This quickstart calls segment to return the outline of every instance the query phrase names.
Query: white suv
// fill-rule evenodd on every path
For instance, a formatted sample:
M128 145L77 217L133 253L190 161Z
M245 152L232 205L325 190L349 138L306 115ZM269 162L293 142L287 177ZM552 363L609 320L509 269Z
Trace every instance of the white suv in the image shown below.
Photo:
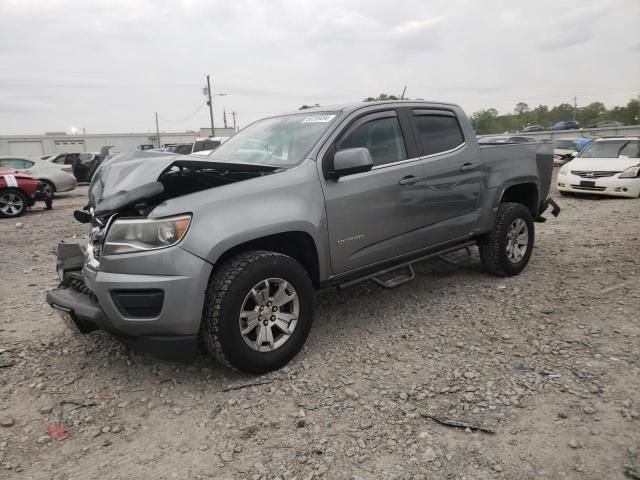
M640 137L597 138L572 160L560 168L557 179L557 187L562 196L571 193L584 193L635 198L640 196Z

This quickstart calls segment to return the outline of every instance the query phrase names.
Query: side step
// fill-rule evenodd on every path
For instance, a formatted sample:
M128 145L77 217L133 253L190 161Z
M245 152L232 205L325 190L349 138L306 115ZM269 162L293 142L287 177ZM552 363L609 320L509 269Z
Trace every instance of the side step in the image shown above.
M455 262L444 258L443 255L464 249L470 254L469 248L475 245L476 241L470 241L464 243L422 256L406 262L354 279L338 285L338 289L343 289L368 280L371 280L382 287L387 288L394 288L409 282L415 279L415 273L413 268L413 264L436 257L438 257L449 263L458 264L463 262ZM380 278L386 275L405 269L405 272L388 279Z
M471 255L471 251L469 246L465 247L464 248L468 256L460 260L450 260L452 259L446 257L445 254L438 255L437 258L446 263L451 265L458 266L468 262L470 259ZM453 252L448 252L451 253Z
M413 268L411 264L409 264L379 272L373 277L370 279L377 284L385 288L394 288L409 282L415 279L415 273ZM405 269L408 271L404 274L401 274L389 279L385 280L380 278L383 274L394 272L401 269Z

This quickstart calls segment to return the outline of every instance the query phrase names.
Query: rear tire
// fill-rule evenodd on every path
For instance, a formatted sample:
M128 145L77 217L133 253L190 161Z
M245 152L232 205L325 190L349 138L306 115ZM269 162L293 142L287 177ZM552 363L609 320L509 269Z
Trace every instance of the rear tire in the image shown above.
M283 254L267 251L249 251L230 258L215 271L210 279L205 302L201 327L201 338L209 353L224 365L239 371L255 374L262 374L279 368L287 363L300 351L308 336L313 321L314 299L314 289L306 271L297 261Z
M493 230L479 238L478 243L482 262L488 272L500 276L513 276L519 274L527 265L532 252L534 241L534 225L530 210L524 205L517 203L506 202L499 205Z
M29 204L26 195L21 190L13 188L6 188L0 191L0 218L16 218L24 214Z

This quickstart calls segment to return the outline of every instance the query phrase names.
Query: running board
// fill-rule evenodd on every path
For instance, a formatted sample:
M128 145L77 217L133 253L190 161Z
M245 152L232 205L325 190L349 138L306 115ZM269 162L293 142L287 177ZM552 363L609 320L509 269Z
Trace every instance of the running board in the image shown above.
M456 266L466 263L470 260L471 255L471 251L469 246L463 248L466 252L468 256L460 260L452 260L448 258L443 254L438 255L438 258L442 261L448 264ZM451 253L453 252L448 252Z
M470 241L465 243L434 252L394 266L342 283L337 286L338 289L344 289L365 281L370 280L384 288L394 288L409 282L415 279L415 273L413 269L413 264L436 257L443 259L443 255L464 249L470 254L470 247L476 245L476 241ZM407 272L386 280L381 279L380 277L403 269ZM458 264L447 259L448 263Z
M380 272L370 279L380 286L390 289L394 288L409 282L415 279L415 273L411 264L399 267L398 267L385 271ZM394 272L402 269L407 269L407 274L402 274L386 280L379 278L382 274Z

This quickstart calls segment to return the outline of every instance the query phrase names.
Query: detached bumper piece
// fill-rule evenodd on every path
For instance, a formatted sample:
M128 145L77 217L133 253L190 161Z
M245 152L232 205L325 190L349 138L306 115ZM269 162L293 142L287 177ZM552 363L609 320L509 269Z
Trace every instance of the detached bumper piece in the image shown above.
M195 360L197 353L197 335L153 335L133 336L125 334L113 327L93 292L88 288L83 279L77 254L80 249L79 245L67 245L59 244L58 267L59 274L63 279L58 288L48 291L46 297L47 302L61 317L67 326L82 333L88 333L95 330L102 330L111 334L134 351L162 360L175 363L189 363ZM158 290L112 291L113 298L118 298L119 308L136 318L146 318L155 314L161 309L164 298L163 292Z
M547 219L541 215L551 206L552 207L551 214L555 217L557 217L561 211L561 209L557 203L551 198L548 198L542 202L538 216L534 220L537 222L542 223L546 222Z

